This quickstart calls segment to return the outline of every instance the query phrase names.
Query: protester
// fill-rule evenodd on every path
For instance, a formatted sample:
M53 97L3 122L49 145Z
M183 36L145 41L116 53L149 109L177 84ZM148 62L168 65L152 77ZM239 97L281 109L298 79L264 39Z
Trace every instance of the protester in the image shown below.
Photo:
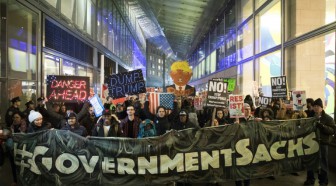
M149 110L149 101L146 101L144 105L144 111L146 118L151 120L154 121L156 127L157 133L157 135L162 135L166 133L167 131L171 129L171 122L175 117L177 110L177 102L174 102L174 107L171 113L167 115L167 111L165 107L161 106L157 107L156 112L156 114L152 114Z
M141 122L141 120L137 117L135 115L135 110L133 105L130 105L126 107L127 117L121 121L120 125L123 137L136 138L138 137L139 129L139 125Z
M306 99L307 106L307 110L305 110L305 111L307 115L307 117L314 117L315 114L313 106L314 100L315 99L309 98Z
M56 109L54 109L51 107L51 103L47 102L46 104L48 113L50 117L50 120L54 121L52 122L53 128L58 129L62 128L66 125L67 121L68 113L62 113L64 112L57 113L57 106ZM88 103L90 102L85 102L81 110L76 116L77 118L77 122L82 119L85 115L90 104ZM70 112L72 112L71 110Z
M273 110L269 108L266 107L266 108L261 109L259 113L259 118L262 118L260 119L265 120L265 117L267 117L271 119L272 121L274 117L274 115Z
M26 133L27 129L26 121L25 121L23 113L17 111L12 114L12 118L13 122L10 127L12 133ZM14 158L14 144L12 136L9 136L7 140L6 141L6 148L9 153L8 154L8 155L10 162L12 173L13 180L13 184L16 184L17 182L16 168Z
M186 111L182 109L179 113L179 120L176 122L172 123L172 124L171 128L175 130L181 130L190 128L193 129L199 129L199 126L191 122L188 117L189 117L187 111Z
M7 127L11 127L9 126L13 123L13 119L12 117L13 113L18 112L20 112L19 107L21 105L21 101L19 97L14 97L11 101L12 105L8 108L5 116L5 122L6 120Z
M29 115L31 110L35 110L35 103L33 101L29 101L25 103L26 107L26 110L23 111L23 116L24 118L27 122L28 124L28 115Z
M252 95L246 95L244 99L244 103L250 104L249 105L251 109L251 111L254 111L255 109L252 97L250 96Z
M119 127L120 122L116 115L111 113L109 110L105 110L103 114L94 127L92 131L92 136L103 137L121 137L122 135L120 125Z
M11 129L12 133L26 133L27 131L27 124L24 117L23 113L19 112L15 112L13 115L13 122L11 126Z
M182 104L181 109L184 109L188 114L188 118L190 121L191 122L198 126L199 126L198 118L196 112L196 111L192 104L192 99L184 99L183 103Z
M83 137L86 137L88 133L87 134L86 128L82 126L79 124L77 114L73 112L69 112L66 118L67 122L65 126L60 129L63 130L68 130Z
M35 110L36 111L42 114L44 122L45 121L51 122L49 120L49 116L44 104L45 98L43 97L39 97L37 100L37 104Z
M316 128L317 127L320 133L320 137L319 141L320 145L320 168L318 176L320 186L324 186L328 185L329 168L328 159L329 158L328 151L328 145L329 145L331 141L332 135L334 135L336 131L336 126L333 118L327 114L325 112L323 109L323 105L322 100L319 98L313 102L313 108L315 113L315 117L317 118ZM314 185L315 181L314 170L308 170L307 173L307 178L305 182L304 181L304 185Z
M92 131L94 127L97 120L97 118L95 116L94 109L92 105L90 105L85 116L80 122L81 125L85 127L88 133L88 136L91 136L92 135Z
M133 105L135 109L135 116L136 116L142 120L145 120L146 119L146 115L143 108L142 107L142 103L140 101L136 100L137 101L133 101L134 103Z
M224 114L224 110L221 108L216 108L215 110L214 108L215 114L216 112L215 116L213 120L209 120L206 125L205 127L215 126L224 125L231 124L225 119Z
M253 121L255 119L251 112L251 108L249 104L248 103L244 103L244 117L242 118L237 118L235 122L235 124L244 124L248 121ZM243 186L241 185L248 186L250 185L250 179L245 179L247 180L241 180L235 181L235 185L238 186Z
M157 135L156 127L154 122L151 120L149 119L147 119L145 120L140 123L138 138L153 137Z
M40 131L49 129L51 128L51 124L43 121L43 117L40 113L35 111L31 111L28 117L29 122L30 122L27 133L32 133Z

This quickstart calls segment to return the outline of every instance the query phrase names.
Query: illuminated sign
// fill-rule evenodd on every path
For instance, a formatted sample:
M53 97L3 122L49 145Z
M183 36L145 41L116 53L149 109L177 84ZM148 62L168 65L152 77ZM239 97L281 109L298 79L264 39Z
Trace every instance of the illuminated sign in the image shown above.
M51 101L72 102L82 101L87 100L87 99L90 94L90 90L89 77L73 76L62 76L48 75L47 78L47 99Z
M124 97L127 95L133 95L146 92L145 82L143 78L142 70L138 69L140 70L135 70L133 71L120 73L112 75L105 79L105 83L108 85L109 94L113 99Z

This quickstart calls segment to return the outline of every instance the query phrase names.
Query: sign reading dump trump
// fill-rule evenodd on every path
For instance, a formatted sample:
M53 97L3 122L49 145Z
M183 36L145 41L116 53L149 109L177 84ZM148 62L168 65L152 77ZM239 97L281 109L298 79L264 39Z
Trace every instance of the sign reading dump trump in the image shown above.
M142 70L138 69L140 70L135 70L133 71L120 73L112 75L110 75L107 79L106 77L105 83L107 83L109 92L109 96L110 96L115 99L115 98L119 98L124 97L127 95L132 95L146 92L145 82L143 78Z
M47 99L52 101L69 102L74 102L87 100L87 99L90 94L90 90L89 77L75 76L64 76L48 75L47 78Z

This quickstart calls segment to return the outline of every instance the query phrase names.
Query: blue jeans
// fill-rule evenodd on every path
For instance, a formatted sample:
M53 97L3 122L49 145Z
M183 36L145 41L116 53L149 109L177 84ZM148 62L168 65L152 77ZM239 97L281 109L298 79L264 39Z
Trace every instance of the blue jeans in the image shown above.
M320 144L320 150L319 154L320 158L320 169L318 174L319 184L323 184L327 185L328 183L329 166L328 165L328 145L322 144ZM307 173L307 180L315 180L314 171L315 170L308 170Z

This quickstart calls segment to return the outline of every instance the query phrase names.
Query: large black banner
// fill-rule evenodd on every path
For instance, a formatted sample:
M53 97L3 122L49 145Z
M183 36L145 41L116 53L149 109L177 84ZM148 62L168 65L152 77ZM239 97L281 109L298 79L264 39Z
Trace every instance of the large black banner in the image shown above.
M137 70L126 72L111 75L105 79L105 84L106 82L108 86L109 96L110 96L115 99L118 98L124 97L127 95L132 95L146 92L145 82L143 78L142 70L140 69L138 70Z
M172 131L160 137L140 139L120 138L92 138L86 139L68 131L52 130L30 134L14 134L15 162L20 181L25 185L95 185L109 185L162 184L172 181L184 181L192 183L211 182L221 182L251 178L264 177L303 170L307 167L316 168L318 163L319 139L315 130L314 119L302 119L300 120L278 121L264 123L258 122L251 122L244 124L235 124L227 126L204 128L197 131L191 129L180 131Z

